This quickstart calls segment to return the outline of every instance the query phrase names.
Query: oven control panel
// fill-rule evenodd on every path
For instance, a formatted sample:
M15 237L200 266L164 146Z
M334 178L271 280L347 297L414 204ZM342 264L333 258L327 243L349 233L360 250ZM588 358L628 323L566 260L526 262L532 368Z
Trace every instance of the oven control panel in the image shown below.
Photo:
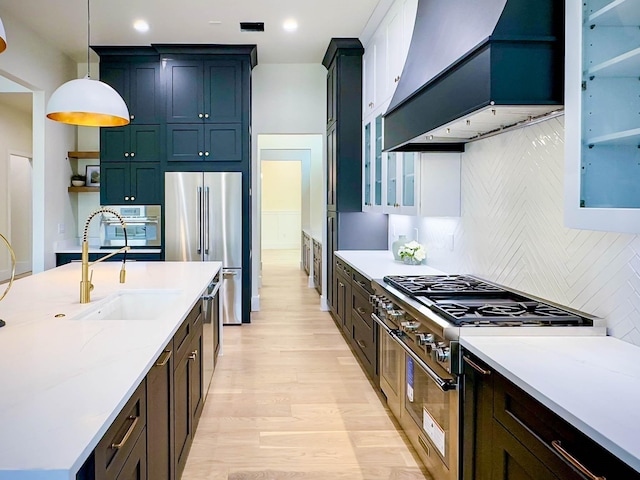
M373 306L375 314L380 318L393 333L395 337L406 345L427 363L438 364L447 371L451 373L451 350L449 342L428 329L425 324L414 318L388 298L382 295L370 295L370 302Z

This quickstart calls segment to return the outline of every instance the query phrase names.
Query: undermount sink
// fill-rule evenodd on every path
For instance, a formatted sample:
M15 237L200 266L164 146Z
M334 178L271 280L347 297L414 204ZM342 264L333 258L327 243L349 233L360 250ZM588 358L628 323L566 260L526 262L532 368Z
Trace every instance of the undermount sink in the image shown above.
M85 321L108 320L153 320L163 315L182 292L179 290L159 289L157 290L133 290L121 291L111 295L104 299L97 302L86 311L75 317L75 319Z

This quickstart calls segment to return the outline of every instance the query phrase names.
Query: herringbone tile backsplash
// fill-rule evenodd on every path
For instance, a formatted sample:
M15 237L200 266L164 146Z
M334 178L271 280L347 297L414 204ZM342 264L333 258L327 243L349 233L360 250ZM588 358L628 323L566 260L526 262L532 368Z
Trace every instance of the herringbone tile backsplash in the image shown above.
M453 219L391 216L390 232L419 234L419 240L428 246L428 264L451 273L470 273L605 318L609 334L640 346L640 236L636 235L570 229L563 227L563 186L564 124L563 117L468 144L462 161L462 217Z

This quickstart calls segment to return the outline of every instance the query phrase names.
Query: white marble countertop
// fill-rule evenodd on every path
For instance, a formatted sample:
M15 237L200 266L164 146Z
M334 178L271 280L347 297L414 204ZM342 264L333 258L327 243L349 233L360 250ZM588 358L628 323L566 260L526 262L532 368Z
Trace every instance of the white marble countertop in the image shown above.
M0 317L7 322L0 330L0 469L0 479L22 480L43 479L72 479L138 385L221 266L220 262L134 262L127 265L126 284L118 284L120 263L105 262L94 265L92 304L79 304L80 265L74 263L18 280L0 305ZM159 317L153 320L110 320L92 321L73 319L79 314L93 307L94 303L118 291L137 289L176 289L180 292ZM55 314L65 314L65 318L55 318Z
M446 273L426 265L408 265L393 259L393 253L389 250L343 250L341 251L336 251L335 255L348 263L360 273L370 280L383 278L386 275L443 275Z
M127 253L129 254L134 253L155 254L163 252L161 248L133 248ZM68 254L66 253L77 254L81 254L81 246L75 247L68 247L64 248L56 249L55 253ZM107 254L118 248L111 248L89 247L89 253L98 253Z
M564 337L462 337L460 343L498 372L517 385L578 429L635 469L640 471L640 442L638 438L640 427L640 348L613 337L598 336Z

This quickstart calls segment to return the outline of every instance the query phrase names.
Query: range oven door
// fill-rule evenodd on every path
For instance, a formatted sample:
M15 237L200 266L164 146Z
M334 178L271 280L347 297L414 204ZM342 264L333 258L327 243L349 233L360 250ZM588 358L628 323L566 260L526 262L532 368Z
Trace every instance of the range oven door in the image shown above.
M388 407L399 421L403 412L402 403L404 395L405 361L405 355L403 350L393 338L388 328L383 325L380 326L379 359L380 387L386 398Z
M450 379L443 378L412 352L409 347L403 344L401 339L396 337L397 341L403 348L405 355L405 379L403 405L403 410L400 423L434 480L458 480L459 397L456 384Z

